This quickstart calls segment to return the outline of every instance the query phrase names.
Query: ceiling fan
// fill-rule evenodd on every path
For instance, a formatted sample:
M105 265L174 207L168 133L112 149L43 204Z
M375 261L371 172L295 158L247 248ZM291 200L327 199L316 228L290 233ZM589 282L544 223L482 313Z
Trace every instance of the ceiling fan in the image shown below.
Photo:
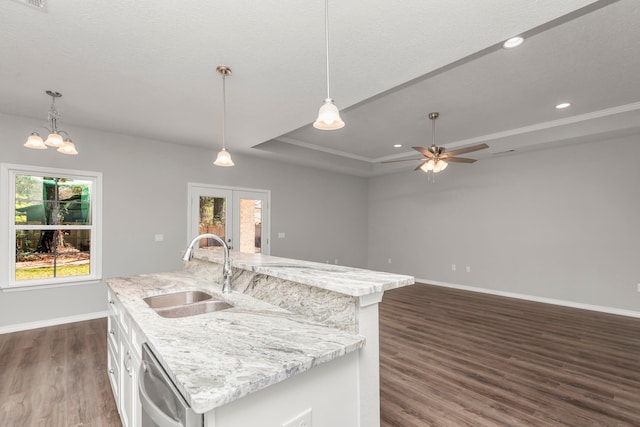
M381 163L388 163L419 160L423 161L414 170L421 170L428 172L438 173L446 168L450 162L459 163L475 163L476 159L457 157L453 157L458 155L472 152L488 148L490 147L484 143L446 152L444 147L435 145L435 121L439 116L439 112L431 112L428 116L432 121L432 144L429 148L419 147L411 147L415 150L421 153L424 157L417 159L408 159L385 161Z

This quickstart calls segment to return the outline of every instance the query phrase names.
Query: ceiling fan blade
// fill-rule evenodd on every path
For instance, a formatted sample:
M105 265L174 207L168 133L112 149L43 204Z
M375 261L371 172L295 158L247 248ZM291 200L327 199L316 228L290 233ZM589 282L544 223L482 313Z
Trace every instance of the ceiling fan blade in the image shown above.
M449 151L445 153L449 156L453 156L467 153L484 149L489 148L488 144L484 144L480 144L463 148L456 150Z
M420 170L424 164L425 165L427 162L427 160L426 160L422 162L419 166L414 169L414 171Z
M415 158L411 159L407 159L395 160L383 161L380 163L391 163L398 162L411 161L424 160L424 158Z
M462 163L473 163L477 161L476 159L465 158L455 157L441 157L441 159L447 162Z
M415 150L419 152L425 156L426 157L430 158L434 157L434 153L423 147L411 147Z

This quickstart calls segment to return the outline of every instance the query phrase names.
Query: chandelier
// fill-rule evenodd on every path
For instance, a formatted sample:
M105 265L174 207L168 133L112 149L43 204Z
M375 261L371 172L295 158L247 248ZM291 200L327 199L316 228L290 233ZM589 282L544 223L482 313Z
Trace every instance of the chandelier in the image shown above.
M49 127L39 127L30 134L24 146L32 149L43 150L48 148L48 146L56 148L59 153L71 155L77 155L78 153L68 133L58 127L60 119L60 115L56 108L55 102L56 98L62 97L61 93L49 90L45 93L53 98L48 114L48 121ZM45 141L36 130L43 129L47 130L48 135Z

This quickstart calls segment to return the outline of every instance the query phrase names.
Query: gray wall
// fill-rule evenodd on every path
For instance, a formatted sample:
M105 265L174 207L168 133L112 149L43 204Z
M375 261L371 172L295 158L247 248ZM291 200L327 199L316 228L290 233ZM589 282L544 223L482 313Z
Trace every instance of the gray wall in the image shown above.
M640 137L632 137L497 157L480 161L472 165L452 165L431 183L423 173L409 172L369 179L368 192L369 268L410 274L422 279L527 295L640 312L640 295L637 291L640 274L638 238L640 234ZM457 270L452 272L451 264L456 264Z
M181 269L180 254L187 242L187 182L193 182L271 190L271 255L323 262L338 259L340 264L366 268L366 210L367 184L365 179L316 170L253 157L234 155L235 168L219 168L212 165L216 151L181 146L111 133L67 126L80 152L79 156L64 156L50 149L46 151L29 150L21 146L23 141L35 126L43 125L40 121L0 114L0 130L2 137L0 162L29 165L96 171L103 172L103 276L107 277ZM0 293L0 327L58 318L82 315L105 310L106 289L104 284ZM164 242L154 242L154 234L164 234ZM286 239L277 239L277 232L286 232Z
M179 254L187 241L187 182L194 182L272 190L271 255L319 261L338 259L340 264L408 274L428 280L635 311L640 311L638 247L640 199L640 167L640 144L637 136L598 143L592 143L485 159L473 165L453 165L430 183L424 174L409 172L364 179L235 154L236 167L228 169L212 167L214 151L182 146L82 128L69 128L82 154L75 157L59 155L52 150L41 152L22 148L22 140L40 121L0 114L1 147L0 162L98 171L103 172L103 277L173 270L180 268ZM105 285L100 284L0 293L0 327L88 314L105 310ZM164 242L153 241L156 233L164 234ZM277 239L277 232L286 232L286 239ZM457 264L457 271L451 271L451 264ZM613 154L602 153L603 146Z

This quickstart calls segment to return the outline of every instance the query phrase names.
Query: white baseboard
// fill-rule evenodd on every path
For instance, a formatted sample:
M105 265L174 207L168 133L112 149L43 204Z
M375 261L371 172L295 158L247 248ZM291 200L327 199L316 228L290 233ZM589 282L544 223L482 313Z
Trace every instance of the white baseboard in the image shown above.
M477 287L469 286L416 278L415 280L417 284L426 284L444 287L488 294L507 297L556 305L582 309L618 315L640 318L640 312L615 308L611 307L601 306L543 297L533 296L529 295Z
M51 326L82 321L90 320L107 316L107 311L102 311L100 312L95 312L72 316L49 319L38 321L12 325L0 326L0 334L10 333L15 332Z

